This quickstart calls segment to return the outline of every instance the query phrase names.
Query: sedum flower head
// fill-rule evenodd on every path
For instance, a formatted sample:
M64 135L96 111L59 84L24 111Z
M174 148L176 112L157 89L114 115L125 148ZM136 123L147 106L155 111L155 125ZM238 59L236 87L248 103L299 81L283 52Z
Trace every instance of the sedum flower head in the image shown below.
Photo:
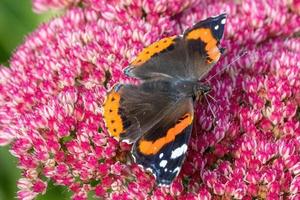
M295 1L253 1L247 0L239 3L235 1L168 1L164 0L154 1L103 1L89 0L81 1L33 0L34 9L39 12L54 8L66 10L64 14L42 25L28 36L12 55L9 66L0 68L0 145L11 144L10 154L18 158L18 166L22 171L22 176L17 183L19 199L33 199L39 194L45 194L49 180L58 185L66 186L73 194L72 199L87 199L88 193L93 192L96 197L107 199L232 199L278 199L283 198L298 199L300 190L300 129L299 125L300 85L300 40L298 36L300 29L299 3ZM212 87L211 95L214 100L209 99L210 109L207 101L203 100L196 106L196 118L186 160L178 177L169 188L155 186L154 177L137 166L130 158L130 146L116 141L107 134L100 111L107 89L117 82L129 83L136 81L123 75L122 71L143 47L165 36L177 34L194 23L209 16L218 14L225 11L229 15L222 45L228 50L220 61L203 81L207 81ZM243 50L248 53L229 66Z

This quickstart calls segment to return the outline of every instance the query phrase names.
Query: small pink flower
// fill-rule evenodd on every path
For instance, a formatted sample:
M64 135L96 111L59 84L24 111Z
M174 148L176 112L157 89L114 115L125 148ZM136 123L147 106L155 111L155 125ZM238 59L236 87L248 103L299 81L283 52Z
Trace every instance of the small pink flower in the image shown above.
M32 187L32 190L37 193L41 193L44 194L46 192L47 184L44 182L40 180L39 180L35 182Z
M247 193L251 196L257 196L258 194L258 186L255 184L249 184L247 189Z
M202 187L199 191L198 194L197 198L199 199L208 200L212 199L212 197L207 188Z
M249 170L245 178L248 183L256 184L260 182L260 180L261 174L255 170Z
M183 191L184 187L183 189L183 185L179 180L175 180L172 184L170 190L171 195L174 196L180 196L180 195Z
M26 199L30 200L35 198L38 194L39 193L36 193L30 190L19 190L17 193L18 200L19 199L21 199L28 200Z
M32 183L30 179L24 178L20 178L17 183L18 188L22 190L24 190L28 189L32 187Z
M105 197L106 196L106 192L101 185L97 185L95 188L95 195L98 197Z

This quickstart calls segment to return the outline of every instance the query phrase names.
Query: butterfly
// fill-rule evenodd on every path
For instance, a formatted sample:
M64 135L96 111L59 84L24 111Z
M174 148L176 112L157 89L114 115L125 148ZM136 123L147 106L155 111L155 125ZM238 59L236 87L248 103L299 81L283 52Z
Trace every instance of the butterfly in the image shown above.
M117 84L109 91L103 105L103 116L106 127L110 135L121 141L133 144L131 152L135 162L151 172L155 176L157 184L161 186L169 186L178 174L185 159L191 134L194 117L194 104L196 100L210 90L210 86L199 81L212 67L219 59L222 54L224 49L220 47L220 41L223 35L226 18L226 13L215 17L210 17L197 23L192 27L186 30L183 35L167 37L153 43L142 50L131 64L123 71L128 76L140 79L141 83L137 85L129 84Z

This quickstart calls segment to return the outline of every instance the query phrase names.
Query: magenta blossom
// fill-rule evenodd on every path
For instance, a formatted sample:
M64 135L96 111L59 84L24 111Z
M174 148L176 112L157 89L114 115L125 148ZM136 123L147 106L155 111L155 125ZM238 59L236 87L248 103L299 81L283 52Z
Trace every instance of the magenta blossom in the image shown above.
M11 144L11 154L19 159L18 167L22 170L22 176L17 183L19 190L18 199L33 199L39 194L45 194L49 180L58 185L66 186L73 194L72 199L87 199L88 193L93 192L96 197L106 199L287 199L300 199L300 191L300 41L299 36L300 26L299 1L240 1L157 0L117 1L83 0L33 0L34 8L38 13L51 8L66 9L64 15L42 25L25 39L12 56L9 67L0 67L0 145ZM130 146L124 143L119 143L107 134L100 111L107 89L117 82L127 83L136 81L125 76L122 71L143 47L163 37L177 34L199 20L224 12L228 14L223 43L227 50L219 62L205 79L212 87L209 100L211 111L205 98L196 107L196 117L193 134L189 146L187 158L179 175L169 188L156 186L153 176L136 165L130 158ZM243 51L248 53L226 68Z

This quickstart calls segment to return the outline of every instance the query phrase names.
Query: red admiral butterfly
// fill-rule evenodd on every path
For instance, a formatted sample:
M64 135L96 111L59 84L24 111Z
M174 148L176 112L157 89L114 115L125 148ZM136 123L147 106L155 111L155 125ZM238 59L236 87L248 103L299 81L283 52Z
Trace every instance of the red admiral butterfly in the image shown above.
M185 31L183 36L176 36L164 38L152 44L144 49L124 72L128 76L137 78L142 81L140 85L116 85L108 94L103 107L103 114L106 126L110 134L119 140L134 144L132 148L132 152L135 162L150 170L156 178L156 182L160 185L170 185L179 172L184 161L188 147L189 138L191 134L194 115L194 110L193 105L195 100L210 90L209 86L198 81L206 74L219 59L223 49L219 47L219 43L223 35L226 18L226 14L222 14L216 17L211 17L197 23L191 28Z

